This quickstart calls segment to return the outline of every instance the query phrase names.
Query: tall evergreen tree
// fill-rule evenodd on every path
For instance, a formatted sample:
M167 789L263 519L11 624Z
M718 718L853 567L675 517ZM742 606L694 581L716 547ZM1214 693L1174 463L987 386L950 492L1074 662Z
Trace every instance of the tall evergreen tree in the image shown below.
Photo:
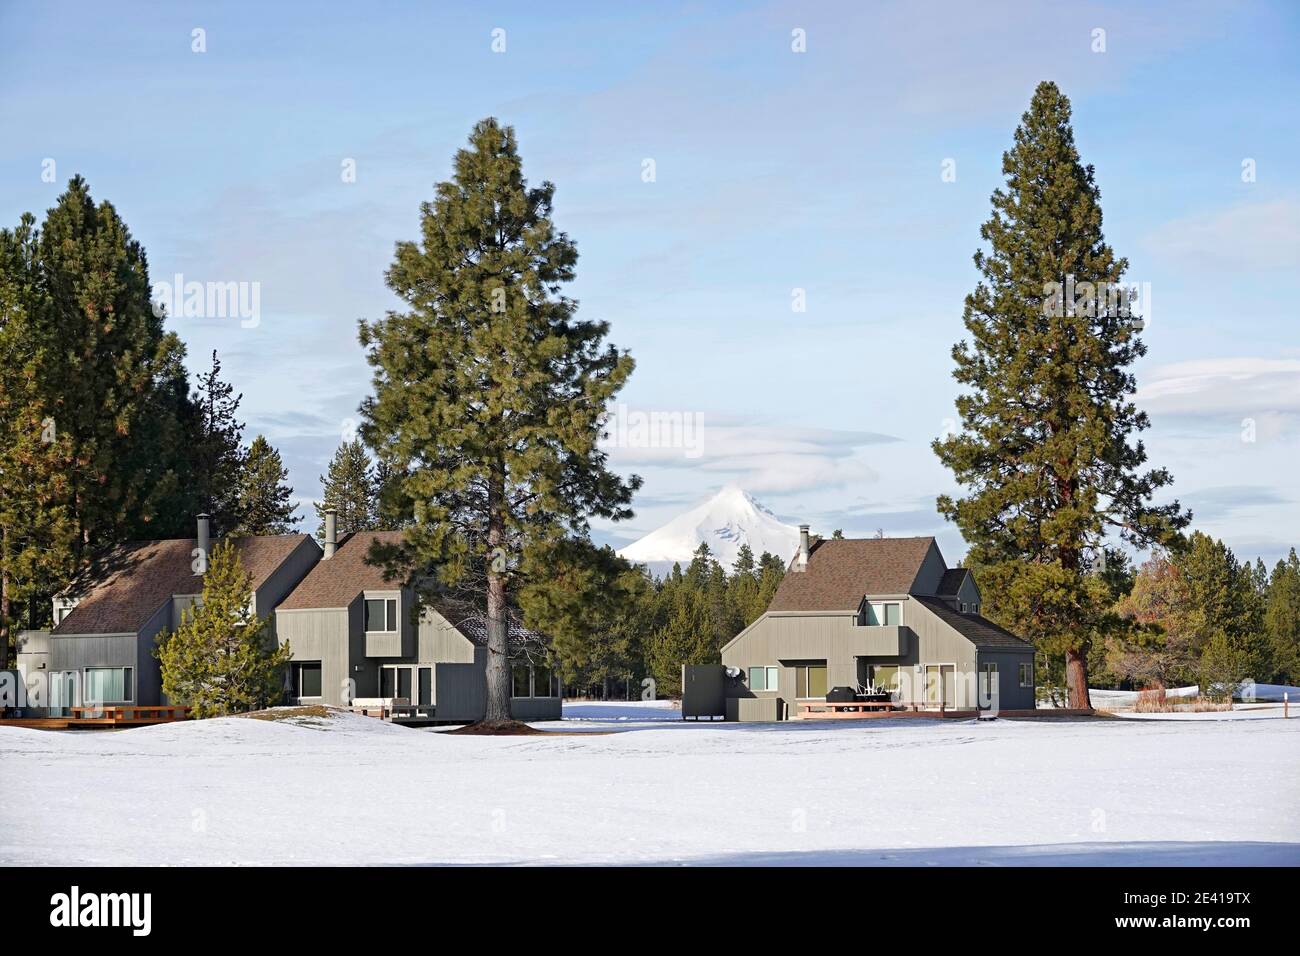
M1116 294L1128 264L1105 243L1094 169L1081 164L1070 125L1070 103L1052 82L1040 83L1001 166L1008 186L992 193L993 214L980 231L990 249L973 257L983 277L965 303L964 324L972 339L954 346L955 379L969 389L956 401L964 430L934 443L936 454L967 490L965 498L940 497L939 510L958 525L980 570L988 614L1033 639L1045 653L1064 653L1070 706L1089 706L1086 662L1091 640L1106 627L1111 607L1105 582L1090 572L1112 534L1137 547L1173 542L1189 519L1178 504L1154 505L1151 498L1172 479L1165 469L1142 470L1147 452L1134 435L1148 427L1147 417L1128 399L1137 387L1130 366L1146 352L1126 296Z
M379 322L361 324L360 337L374 371L374 396L363 403L363 439L400 477L400 493L414 503L413 523L405 530L405 546L387 562L436 566L443 584L462 583L473 574L487 619L488 640L486 724L509 722L510 676L506 641L510 590L521 585L525 556L570 535L586 537L589 516L623 519L639 480L623 481L606 469L606 455L598 447L604 411L632 371L633 360L605 343L607 323L576 319L576 302L561 293L574 276L577 248L551 221L554 185L527 186L513 130L487 118L474 127L468 147L456 153L453 180L438 184L435 199L422 205L422 241L400 243L386 281L406 305Z
M71 465L69 439L59 436L47 399L41 392L42 347L31 311L40 306L33 216L26 215L15 231L0 230L0 387L0 670L6 667L16 630L25 623L37 627L43 620L47 605L40 597L56 588L71 564L73 530L67 505L68 490L67 475ZM32 620L27 612L34 607L41 608L42 619Z
M330 462L327 475L321 477L323 492L322 501L315 505L318 522L317 538L323 541L325 510L332 508L336 513L336 529L339 534L376 529L380 526L378 516L378 482L364 445L360 439L340 443Z
M292 655L288 644L277 647L269 632L268 622L252 612L252 584L234 545L227 540L214 546L204 577L202 600L188 611L181 627L161 640L155 652L161 664L163 690L170 700L190 707L193 718L220 716L262 708L276 702L282 694L285 670Z
M258 435L245 453L238 486L237 512L241 521L233 533L237 535L271 535L292 533L298 521L292 499L293 489L287 484L288 470L284 467L279 453L262 435Z
M244 424L237 418L243 393L236 393L233 386L221 378L221 363L214 349L210 369L197 377L196 401L198 408L197 432L193 451L194 477L199 507L210 516L214 536L228 535L241 526L240 501L241 479L244 469L245 452L242 442Z
M1273 669L1273 683L1294 684L1300 681L1300 561L1293 547L1286 560L1278 562L1271 575L1267 592L1264 619L1265 631L1272 645Z
M184 446L160 447L160 438L174 437L175 404L159 395L160 389L183 393L186 387L176 381L184 351L177 337L163 330L163 315L152 306L146 256L110 203L94 204L85 181L76 176L45 218L38 240L40 307L34 311L41 361L40 386L58 433L69 440L68 507L75 530L72 545L74 562L83 563L95 552L128 537L146 534L157 527L159 515L175 512L173 498L183 492L174 466Z

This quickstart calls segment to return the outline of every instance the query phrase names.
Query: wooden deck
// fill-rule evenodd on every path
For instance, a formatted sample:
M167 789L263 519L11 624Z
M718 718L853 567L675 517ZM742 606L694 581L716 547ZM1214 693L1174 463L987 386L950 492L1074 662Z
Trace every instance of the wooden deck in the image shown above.
M104 728L143 726L173 722L186 719L190 710L187 706L169 705L111 705L96 708L84 706L66 708L68 715L57 717L5 717L4 709L0 707L0 725L52 730Z
M937 706L895 703L798 701L798 712L789 719L796 720L862 720L904 718L955 719L996 718L1039 718L1092 716L1096 712L1091 709L1076 709L1056 708L1005 710L950 709L943 705Z

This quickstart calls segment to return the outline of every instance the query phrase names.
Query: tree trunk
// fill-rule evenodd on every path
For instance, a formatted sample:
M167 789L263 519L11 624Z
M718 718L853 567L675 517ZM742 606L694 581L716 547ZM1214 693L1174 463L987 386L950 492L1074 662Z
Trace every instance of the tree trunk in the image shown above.
M488 724L504 723L511 720L510 701L512 686L508 652L508 618L504 553L501 549L504 538L504 523L501 515L504 493L501 484L494 481L489 491L489 509L487 571L487 619L486 708L484 722Z
M0 670L7 669L9 656L11 600L8 567L8 548L9 530L5 527L0 545L0 562L4 563L0 570Z
M1088 686L1086 666L1086 648L1084 649L1071 649L1066 651L1066 682L1068 694L1067 703L1069 708L1086 709L1091 707Z

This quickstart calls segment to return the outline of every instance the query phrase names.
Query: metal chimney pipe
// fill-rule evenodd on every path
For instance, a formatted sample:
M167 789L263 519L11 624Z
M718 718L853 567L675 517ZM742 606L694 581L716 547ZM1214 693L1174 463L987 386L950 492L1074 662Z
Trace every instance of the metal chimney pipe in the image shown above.
M799 541L798 566L799 570L806 569L809 557L810 549L810 526L807 524L800 524L799 529L800 537Z
M197 515L197 548L200 552L202 564L198 566L205 568L210 560L210 518L206 513Z
M328 560L334 555L337 543L336 520L337 513L335 508L326 508L325 513L325 528L323 560Z

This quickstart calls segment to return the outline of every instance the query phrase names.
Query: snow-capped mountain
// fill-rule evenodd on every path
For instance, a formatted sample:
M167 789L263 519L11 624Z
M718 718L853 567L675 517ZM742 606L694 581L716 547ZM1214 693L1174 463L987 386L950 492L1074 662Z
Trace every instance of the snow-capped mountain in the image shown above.
M686 566L701 542L707 543L715 559L730 571L742 544L748 544L756 559L766 550L786 561L791 558L798 545L799 528L784 523L748 493L736 486L727 486L710 499L622 549L618 553L631 562L648 566L653 574L664 574L677 561Z

